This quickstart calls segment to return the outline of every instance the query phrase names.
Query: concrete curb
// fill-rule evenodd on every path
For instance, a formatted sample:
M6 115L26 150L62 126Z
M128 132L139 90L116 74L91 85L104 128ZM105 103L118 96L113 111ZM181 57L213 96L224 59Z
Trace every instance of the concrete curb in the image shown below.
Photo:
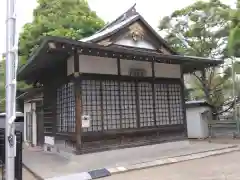
M68 179L75 180L87 180L96 179L121 173L148 168L158 166L168 165L170 164L182 162L197 159L199 159L211 156L215 156L232 152L236 151L240 151L240 147L236 145L230 145L227 147L221 148L205 151L188 154L183 155L159 159L157 160L144 162L125 166L121 166L109 168L104 168L91 171L87 172L78 173L60 177L57 177L44 179L40 177L35 173L31 171L31 169L25 166L24 167L29 171L39 180L70 180Z
M38 180L45 180L38 175L38 174L31 170L31 168L30 168L23 163L22 162L23 168L24 168L30 173Z

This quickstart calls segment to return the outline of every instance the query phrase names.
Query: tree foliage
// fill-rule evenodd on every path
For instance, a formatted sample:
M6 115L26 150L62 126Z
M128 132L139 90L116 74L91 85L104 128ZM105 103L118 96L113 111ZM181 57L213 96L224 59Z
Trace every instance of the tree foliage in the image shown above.
M166 33L166 40L175 48L177 52L182 53L188 55L203 57L221 57L224 53L229 32L229 13L230 7L222 3L218 0L211 0L208 2L202 1L198 1L193 4L186 7L180 10L175 11L169 16L164 17L160 22L159 30Z
M4 111L5 105L5 99L4 101L5 97L5 82L4 84L5 78L5 72L4 74L5 65L4 61L0 61L0 112Z
M58 36L62 36L78 40L84 37L91 35L101 28L104 24L103 20L98 17L95 12L90 10L88 3L84 0L38 0L38 5L33 14L33 22L25 24L19 38L19 44L20 64L25 64L27 60L30 55L38 46L42 37L47 35ZM0 111L4 111L5 103L5 83L4 85L5 77L5 61L0 61ZM24 89L28 87L24 82L18 82L17 89Z
M234 9L232 10L230 15L231 19L231 29L228 41L228 51L230 56L240 57L240 0L238 0L237 3L236 9Z
M160 22L159 26L159 30L166 35L166 39L175 50L181 54L193 56L216 58L223 58L227 57L227 43L230 27L229 15L230 7L224 4L219 0L211 0L209 1L198 1L182 9L175 11L169 16L164 17ZM206 99L209 103L217 108L225 103L225 98L223 90L223 87L228 88L232 84L228 81L231 76L231 68L227 67L222 75L218 68L209 68L203 72L196 72L191 76L192 82L191 88L193 88L192 93L196 99Z
M87 36L91 35L98 30L104 25L104 22L97 16L95 12L90 10L89 6L86 0L38 0L38 5L33 14L33 21L24 25L23 32L20 34L19 45L21 64L25 63L30 55L39 44L40 39L44 36L48 35L57 36L62 36L74 39L80 39Z
M6 111L5 110L5 96L6 98L5 94L6 96L5 91L5 61L4 59L0 61L0 112ZM20 90L30 87L28 86L23 82L18 82L17 85L17 89Z

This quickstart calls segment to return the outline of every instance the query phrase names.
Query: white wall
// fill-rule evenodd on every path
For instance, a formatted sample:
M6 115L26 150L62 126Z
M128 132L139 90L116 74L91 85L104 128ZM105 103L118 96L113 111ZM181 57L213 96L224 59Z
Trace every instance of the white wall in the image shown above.
M118 72L117 67L117 59L108 58L104 58L95 56L92 56L80 55L79 60L79 71L82 73L88 73L105 74L110 74L117 75Z
M104 74L108 74L117 75L118 72L117 67L117 59L92 56L80 55L79 60L79 71L82 73ZM155 76L157 77L170 78L181 78L181 74L180 65L174 64L155 63ZM136 61L132 60L127 60L121 59L120 63L121 69L121 75L129 75L129 70L132 68L140 68L144 69L147 73L146 72L146 76L151 77L152 75L151 62ZM67 65L68 75L72 74L74 71L74 61L72 57L67 60L68 61Z
M176 64L169 64L159 63L155 63L155 75L156 77L173 78L181 78L181 69L180 65Z

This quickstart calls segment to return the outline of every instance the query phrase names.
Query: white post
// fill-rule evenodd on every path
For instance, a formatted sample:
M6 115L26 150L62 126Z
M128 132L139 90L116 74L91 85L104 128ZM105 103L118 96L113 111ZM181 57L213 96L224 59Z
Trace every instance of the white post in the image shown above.
M16 143L15 130L13 124L16 114L16 98L15 100L16 94L16 82L17 54L16 50L14 50L15 40L15 32L16 34L15 25L16 27L15 20L15 1L13 0L6 0L7 5L6 10L7 11L6 18L6 113L5 146L6 159L5 164L5 179L8 180L14 180L15 178L15 173L14 162Z

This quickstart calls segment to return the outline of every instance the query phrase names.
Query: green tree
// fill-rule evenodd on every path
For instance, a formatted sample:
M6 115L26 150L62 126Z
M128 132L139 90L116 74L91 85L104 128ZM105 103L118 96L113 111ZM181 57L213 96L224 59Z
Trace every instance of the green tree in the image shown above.
M84 37L92 35L104 25L104 21L99 18L94 11L91 11L88 4L86 0L38 0L38 5L33 14L33 21L24 25L23 30L20 34L19 41L19 47L20 65L25 64L27 60L31 54L38 46L42 37L47 35L56 36L61 36L70 38L78 40ZM4 77L5 72L4 69L4 60L0 64L0 111L4 109L5 100ZM18 82L17 87L18 90L24 89L28 87L24 82Z
M240 57L240 0L237 0L237 2L236 9L233 9L231 12L231 29L228 41L228 51L230 56Z
M74 39L80 39L87 36L91 35L101 28L104 24L103 20L98 17L95 12L90 10L89 6L86 0L38 0L38 5L33 14L34 16L33 21L24 25L23 31L20 35L19 44L20 56L21 64L25 63L30 55L39 44L40 39L44 36L48 35L57 36L62 36Z
M0 112L3 112L5 107L5 82L4 84L5 80L5 71L4 73L5 66L4 68L5 64L3 60L1 61L0 62Z
M216 58L223 58L227 57L227 42L230 27L229 18L230 7L220 2L220 0L211 0L209 1L198 1L182 9L175 11L169 16L164 17L160 22L159 26L159 30L166 35L166 39L178 53L192 56ZM210 104L217 108L221 106L224 103L225 99L222 89L225 85L229 84L229 79L231 76L231 68L228 67L223 74L219 72L219 68L209 68L205 71L193 73L191 76L193 89L191 92L195 97L201 99L205 98Z
M180 10L175 11L169 16L164 17L160 22L159 27L159 31L166 33L166 40L175 48L177 52L187 55L190 55L202 57L222 57L225 53L227 40L229 33L229 15L230 7L222 3L218 0L211 0L208 2L202 1L198 1L193 4L186 7Z
M0 63L0 112L4 112L5 110L5 60L1 60ZM17 88L18 90L22 90L29 87L30 86L28 86L23 82L18 82L17 84Z

